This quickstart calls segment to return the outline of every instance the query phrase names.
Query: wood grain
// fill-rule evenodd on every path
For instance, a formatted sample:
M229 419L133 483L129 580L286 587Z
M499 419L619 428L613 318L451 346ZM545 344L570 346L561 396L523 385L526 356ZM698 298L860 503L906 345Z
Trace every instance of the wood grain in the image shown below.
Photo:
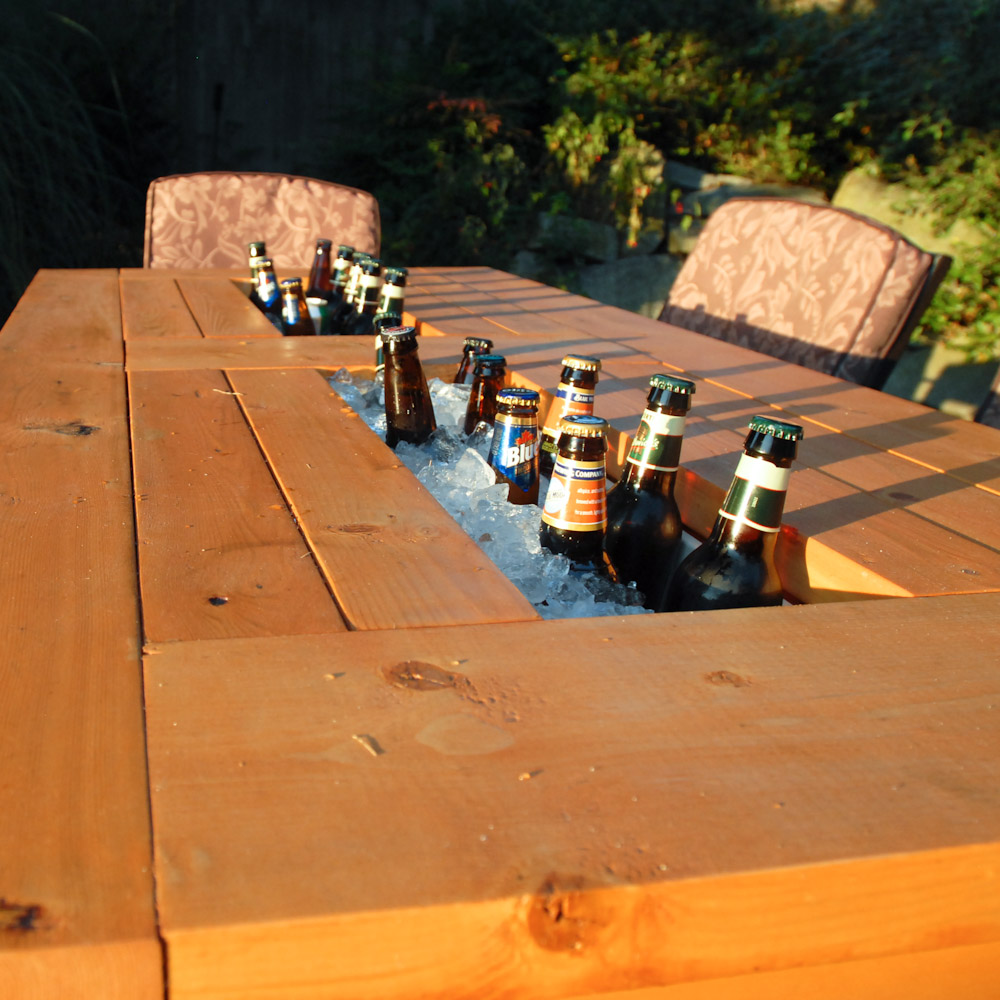
M221 372L184 372L134 373L129 376L144 631L148 640L157 641L213 637L287 634L344 630L345 625L244 418L232 389Z
M280 337L281 335L261 311L254 306L237 284L227 278L206 277L202 278L178 278L177 283L204 337Z
M300 370L274 372L232 371L229 376L261 445L352 629L375 629L533 619L536 611L385 445L316 373Z
M160 281L140 280L134 277L134 272L123 271L120 282L123 328L127 345L144 348L147 355L153 355L168 346L194 342L202 344L202 334L176 281L163 275Z
M539 997L573 996L1000 942L1000 794L993 766L1000 748L995 645L1000 638L1000 594L604 620L544 622L267 640L173 644L146 658L150 753L161 913L174 996L236 997L252 983L260 996L456 996Z
M3 510L0 661L0 996L14 998L162 998L162 957L155 928L140 664L140 633L117 275L113 271L39 272L0 337L0 489Z

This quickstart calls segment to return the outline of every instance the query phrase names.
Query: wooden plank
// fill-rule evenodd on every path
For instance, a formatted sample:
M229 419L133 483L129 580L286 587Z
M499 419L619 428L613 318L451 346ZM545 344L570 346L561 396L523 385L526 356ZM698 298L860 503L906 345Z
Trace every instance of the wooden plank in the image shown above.
M117 278L114 272L47 272L38 273L0 337L0 500L3 504L0 668L0 996L39 998L162 998L162 957L154 920L151 838L145 756L135 552Z
M230 385L220 372L132 373L129 378L144 631L149 641L342 631L344 624L247 425Z
M899 998L910 1000L936 1000L949 995L968 1000L993 1000L996 996L996 971L1000 966L1000 944L990 943L958 948L948 948L793 969L663 987L591 995L579 1000L802 1000L805 996L812 1000L885 1000Z
M255 337L281 337L280 333L230 278L178 278L177 283L204 337L244 338Z
M533 619L538 615L527 601L384 444L316 373L299 370L276 372L232 371L229 376L268 460L351 628L375 629Z
M29 360L45 356L64 361L74 361L99 366L108 365L120 367L123 361L116 271L81 269L77 270L39 270L11 314L0 335L0 356ZM111 338L108 331L112 317L119 336Z
M367 337L306 337L212 338L179 341L129 341L126 345L126 365L130 372L174 371L203 369L280 368L300 367L329 369L371 367L375 364L373 342Z
M1000 794L994 767L998 752L996 648L1000 635L1000 594L591 620L170 645L147 658L148 723L161 916L174 997L282 996L446 997L458 982L499 997L571 996L1000 942Z
M165 346L164 340L180 339L181 343L187 341L202 343L202 335L175 280L164 275L160 281L136 280L133 272L123 271L120 281L124 335L129 346L142 346L147 354L154 354Z

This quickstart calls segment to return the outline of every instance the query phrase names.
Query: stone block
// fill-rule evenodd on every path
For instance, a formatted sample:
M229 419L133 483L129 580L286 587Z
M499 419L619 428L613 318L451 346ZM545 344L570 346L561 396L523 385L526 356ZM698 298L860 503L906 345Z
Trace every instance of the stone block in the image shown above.
M930 252L954 255L958 244L978 245L986 239L986 234L972 223L959 219L943 232L937 233L939 217L923 204L921 194L901 184L889 184L872 175L868 169L859 167L845 175L832 200L833 205L851 210L892 227L921 248Z
M579 292L598 301L654 318L658 316L682 263L679 258L669 254L627 257L611 263L588 267L581 271L579 277Z

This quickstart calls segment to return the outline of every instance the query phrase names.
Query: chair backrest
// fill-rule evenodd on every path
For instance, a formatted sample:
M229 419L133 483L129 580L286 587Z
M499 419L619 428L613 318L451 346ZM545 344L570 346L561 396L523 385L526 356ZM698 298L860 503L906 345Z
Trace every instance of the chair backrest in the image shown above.
M895 231L855 213L826 205L772 197L731 198L711 215L673 285L659 319L868 386L880 389L950 264L950 257L924 252Z
M276 173L203 172L155 178L147 190L144 251L144 267L246 267L248 242L263 239L278 271L309 266L314 256L316 239L322 237L377 255L380 247L380 218L376 199L369 192L321 180Z
M975 414L975 421L1000 429L1000 369L994 378L986 397Z

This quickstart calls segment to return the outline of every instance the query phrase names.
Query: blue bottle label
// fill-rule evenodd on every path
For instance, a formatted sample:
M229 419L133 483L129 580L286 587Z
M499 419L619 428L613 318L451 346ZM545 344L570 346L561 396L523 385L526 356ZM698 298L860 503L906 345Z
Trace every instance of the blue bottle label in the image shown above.
M537 455L538 443L537 420L532 416L505 415L497 415L488 463L505 477L524 491L529 490L537 478Z

